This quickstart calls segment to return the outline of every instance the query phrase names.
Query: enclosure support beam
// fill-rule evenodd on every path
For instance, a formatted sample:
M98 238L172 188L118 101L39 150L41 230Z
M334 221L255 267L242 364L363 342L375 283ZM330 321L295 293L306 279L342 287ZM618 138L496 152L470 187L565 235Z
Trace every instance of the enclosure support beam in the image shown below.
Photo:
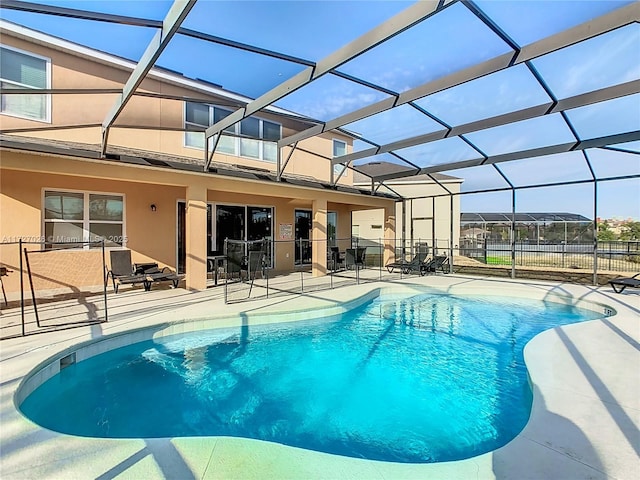
M196 0L175 0L163 22L161 29L157 31L123 88L122 94L118 98L102 124L102 140L101 153L103 157L106 152L109 130L126 105L164 50L196 2Z
M420 22L439 11L442 7L438 1L430 0L416 3L318 62L314 67L308 67L301 72L287 80L237 111L221 120L206 130L206 138L214 135L245 118L250 116L304 86L359 55L371 49ZM278 148L294 142L278 143Z
M420 98L481 77L530 60L599 35L638 21L640 17L640 3L636 2L618 9L602 16L535 42L524 47L518 52L511 52L432 81L402 93L397 99L387 99L326 122L280 140L279 145L285 145L308 138L337 128Z

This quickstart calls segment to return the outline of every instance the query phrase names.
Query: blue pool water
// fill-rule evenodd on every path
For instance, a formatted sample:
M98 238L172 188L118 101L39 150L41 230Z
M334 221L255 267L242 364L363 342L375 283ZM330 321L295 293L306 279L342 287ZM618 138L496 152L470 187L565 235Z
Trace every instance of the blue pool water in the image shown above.
M126 437L230 436L260 439L340 455L395 462L436 462L466 458L499 448L516 436L528 420L532 398L523 361L523 347L535 334L555 326L596 318L602 314L559 304L516 299L423 294L405 298L381 297L340 318L199 332L139 343L99 355L70 366L35 390L20 406L25 415L42 426L60 432L84 436L121 438Z

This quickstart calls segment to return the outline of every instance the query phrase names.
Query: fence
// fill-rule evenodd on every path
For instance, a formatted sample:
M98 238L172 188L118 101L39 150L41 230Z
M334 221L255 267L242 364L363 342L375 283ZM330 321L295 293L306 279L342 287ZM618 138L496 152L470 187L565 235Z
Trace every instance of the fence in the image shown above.
M301 240L289 241L275 241L269 240L245 241L225 240L225 263L220 272L224 275L225 302L230 303L253 299L265 298L284 293L307 293L369 282L404 278L408 275L421 274L419 267L413 268L388 268L389 262L385 262L385 252L388 248L390 261L409 262L420 252L435 254L424 241L411 244L394 239L388 247L382 239L362 239L354 237L324 241ZM313 254L316 249L326 256L326 275L313 276ZM276 265L293 265L293 271L289 268L277 270Z
M459 254L487 265L512 265L512 257L515 266L526 267L544 267L593 270L597 263L598 270L618 272L629 272L637 270L640 266L640 241L598 242L594 252L594 243L536 243L519 241L514 243L513 249L511 243L479 239L462 241Z
M2 283L2 309L0 317L0 339L54 331L92 324L106 322L108 318L107 305L105 247L104 242L38 242L20 240L0 243L0 279Z

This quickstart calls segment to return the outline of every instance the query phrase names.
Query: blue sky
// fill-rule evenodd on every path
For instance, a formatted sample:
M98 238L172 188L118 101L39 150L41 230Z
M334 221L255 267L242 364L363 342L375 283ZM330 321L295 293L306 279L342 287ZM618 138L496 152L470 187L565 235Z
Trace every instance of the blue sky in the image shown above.
M182 26L317 62L413 3L401 1L227 1L199 0ZM456 4L423 23L343 65L340 70L400 93L444 75L511 51L510 47L497 37L461 4ZM640 78L640 25L635 24L534 60L532 64L559 99ZM249 97L257 97L305 68L298 65L176 35L157 63L193 78L202 78ZM524 64L421 99L415 103L450 125L458 125L551 101ZM476 5L488 14L520 47L630 3L626 1L513 1L477 0ZM151 29L1 10L1 18L134 60L139 59L155 31ZM277 105L322 120L331 119L388 97L384 93L327 75L280 100ZM489 155L571 141L573 134L558 114L468 134L466 137ZM640 129L640 94L572 110L566 112L581 139ZM407 105L345 126L380 144L442 129L440 125ZM515 185L590 178L582 154L570 153L548 158L499 164ZM517 205L519 211L566 211L592 217L592 184L582 186L519 191ZM640 180L602 182L598 192L598 216L640 219ZM171 5L170 1L120 1L45 1L39 3L162 20ZM422 167L477 157L477 153L461 140L454 138L412 147L398 153ZM602 178L640 173L640 155L595 150L587 152L597 175ZM446 173L464 177L463 191L507 185L492 166ZM462 211L510 211L510 194L462 196ZM625 147L640 152L640 141ZM371 146L358 142L356 149Z

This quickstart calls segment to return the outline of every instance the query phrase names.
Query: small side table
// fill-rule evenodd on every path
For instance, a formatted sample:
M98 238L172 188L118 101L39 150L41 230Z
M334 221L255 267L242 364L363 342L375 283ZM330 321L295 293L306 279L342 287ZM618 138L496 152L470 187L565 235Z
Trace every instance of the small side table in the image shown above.
M224 255L217 255L213 256L207 256L207 271L213 273L214 285L217 286L218 284L219 272L219 268L224 266L224 259L227 257Z

